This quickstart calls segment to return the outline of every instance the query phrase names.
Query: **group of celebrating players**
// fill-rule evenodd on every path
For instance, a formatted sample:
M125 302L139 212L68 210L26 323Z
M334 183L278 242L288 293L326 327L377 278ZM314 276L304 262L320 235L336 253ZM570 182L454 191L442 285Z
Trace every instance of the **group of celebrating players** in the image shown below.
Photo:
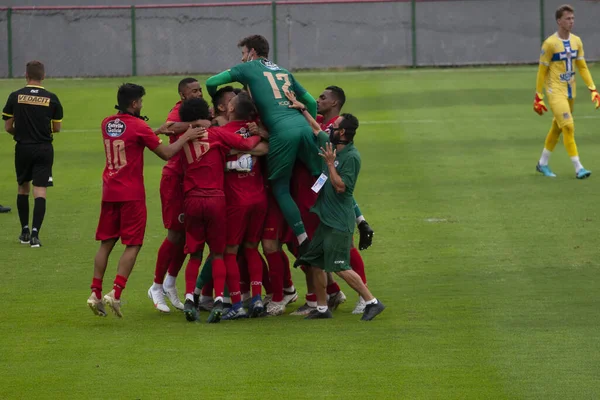
M101 211L96 237L101 243L94 262L94 275L87 304L96 315L106 316L106 305L118 316L123 317L120 298L143 242L146 223L145 190L143 184L143 151L147 147L165 161L160 186L163 220L167 235L158 251L154 281L147 294L158 311L171 312L166 300L183 313L188 321L197 321L201 310L209 311L207 322L284 314L286 306L299 298L291 278L290 263L282 244L296 257L295 267L301 267L306 275L307 292L305 304L292 313L309 319L332 318L332 312L347 299L332 276L334 272L358 292L359 298L353 313L362 315L362 320L371 320L386 308L367 289L363 260L353 244L354 225L359 225L361 251L371 245L373 233L354 200L353 193L360 168L360 155L352 143L359 124L356 116L340 113L345 101L344 90L331 85L315 100L294 78L291 73L268 60L269 44L263 36L253 35L241 40L242 63L207 80L206 86L212 98L212 110L204 99L199 82L193 78L183 78L178 87L180 98L161 127L153 131L141 115L144 87L126 83L117 90L118 112L101 122L106 155ZM125 246L112 290L103 296L102 284L109 256L119 238ZM188 254L189 259L185 268L185 300L180 301L175 282ZM244 84L244 90L223 86L233 82ZM168 134L170 145L162 144L158 134ZM202 261L205 243L210 254L202 267ZM261 243L264 257L257 250Z
M309 319L328 318L346 298L333 278L334 272L360 295L353 313L363 313L362 320L371 320L386 308L367 289L363 260L352 242L355 224L360 233L359 250L369 248L374 234L352 197L362 162L353 142L359 124L356 116L340 113L345 101L344 91L336 86L327 87L316 101L286 70L268 60L269 44L265 38L256 34L241 40L242 63L205 81L213 104L212 113L197 79L185 78L177 86L181 99L170 112L166 123L153 132L141 115L144 87L126 83L117 90L118 112L102 121L102 131L106 156L100 217L95 238L101 242L94 261L94 274L87 304L96 315L106 316L106 306L122 318L120 299L143 243L147 217L143 176L143 154L146 147L168 162L163 169L160 187L163 221L168 233L158 251L154 281L147 294L160 312L171 312L166 299L190 321L199 320L199 310L209 311L208 323L250 317L283 315L285 307L299 298L291 278L290 263L282 244L297 258L293 266L302 268L306 277L307 292L305 304L292 313ZM46 210L46 188L53 185L53 134L60 131L63 109L58 97L41 86L45 76L44 64L33 60L26 65L27 86L10 94L2 113L6 131L15 138L15 167L18 185L17 206L21 228L20 242L37 249L42 246L39 235ZM557 32L544 41L540 57L533 110L541 115L548 110L544 102L544 88L554 117L536 170L548 177L557 177L547 164L561 134L579 180L592 175L580 162L574 135L575 66L590 92L593 104L600 109L600 97L585 61L582 40L570 32L574 25L574 9L567 4L556 9ZM120 237L125 249L119 261L112 291L103 296L102 287L109 256ZM182 304L174 284L188 254L189 258L185 270L185 299ZM29 229L29 197L32 183L34 200L33 221ZM201 269L204 246L209 246L209 256ZM234 81L244 85L244 90L226 86ZM159 134L169 135L169 146L162 143ZM261 243L264 257L257 250Z

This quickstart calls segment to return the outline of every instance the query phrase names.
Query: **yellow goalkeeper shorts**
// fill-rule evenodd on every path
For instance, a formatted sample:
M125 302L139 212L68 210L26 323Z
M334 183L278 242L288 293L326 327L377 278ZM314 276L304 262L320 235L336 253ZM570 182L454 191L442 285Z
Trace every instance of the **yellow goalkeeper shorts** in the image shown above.
M573 113L574 99L569 99L563 96L554 96L548 95L548 103L551 110L556 120L559 127L562 128L568 124L574 123L572 113Z

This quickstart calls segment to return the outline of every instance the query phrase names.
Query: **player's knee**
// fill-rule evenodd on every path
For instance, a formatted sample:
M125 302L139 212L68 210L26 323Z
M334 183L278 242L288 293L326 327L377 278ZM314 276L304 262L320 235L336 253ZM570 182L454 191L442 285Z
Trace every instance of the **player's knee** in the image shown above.
M167 240L172 243L178 245L180 245L184 243L185 237L185 232L172 230L169 229L167 233Z
M114 247L119 238L117 237L115 238L114 238L103 240L101 242L101 247L110 247L110 248Z
M263 251L265 254L269 254L277 252L279 250L279 246L277 241L275 240L264 240L262 241Z
M340 277L347 281L350 278L354 275L356 275L356 273L352 270L342 270L340 271L336 271L335 274Z
M567 151L570 156L576 155L577 150L574 135L574 126L572 123L567 125L562 128L563 132L563 142Z
M244 244L244 248L247 249L257 249L258 247L258 242L245 242Z
M225 253L228 255L237 255L239 248L239 246L237 245L227 245L226 248Z
M124 253L125 254L127 253L128 255L133 256L137 256L137 255L141 249L142 245L126 245L126 247Z
M25 182L22 184L18 185L18 194L23 195L28 195L30 192L30 182Z
M47 190L47 188L45 187L40 187L34 186L33 189L33 194L34 198L46 198Z
M572 123L570 123L562 127L562 129L564 140L567 140L569 136L572 138L574 137L574 124Z

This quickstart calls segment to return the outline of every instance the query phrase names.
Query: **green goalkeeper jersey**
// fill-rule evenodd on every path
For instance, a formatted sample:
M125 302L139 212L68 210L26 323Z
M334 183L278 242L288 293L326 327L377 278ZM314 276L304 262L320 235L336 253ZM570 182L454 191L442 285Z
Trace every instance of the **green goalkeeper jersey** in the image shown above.
M350 233L354 232L355 218L353 193L361 167L361 159L359 153L352 142L344 147L341 151L336 154L334 165L337 171L345 185L345 191L342 193L337 193L331 183L329 175L329 170L325 162L322 163L322 172L326 175L328 179L320 191L316 202L311 211L318 215L322 223L337 230ZM319 147L325 148L325 144L329 141L328 135L324 132L320 132L317 137Z
M290 103L284 93L293 91L298 98L307 92L294 78L289 71L264 58L255 60L239 64L229 70L232 79L245 85L256 105L263 123L272 135L277 135L292 127L308 126L307 122L297 110L289 108Z

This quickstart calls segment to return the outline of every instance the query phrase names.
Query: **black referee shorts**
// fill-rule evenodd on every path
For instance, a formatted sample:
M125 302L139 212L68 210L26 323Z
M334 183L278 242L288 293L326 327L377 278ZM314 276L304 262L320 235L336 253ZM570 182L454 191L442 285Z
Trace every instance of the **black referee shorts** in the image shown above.
M26 182L32 181L33 185L39 187L49 187L53 186L52 170L54 154L52 143L48 142L47 143L29 144L23 144L17 143L15 147L15 167L18 185L21 185Z

